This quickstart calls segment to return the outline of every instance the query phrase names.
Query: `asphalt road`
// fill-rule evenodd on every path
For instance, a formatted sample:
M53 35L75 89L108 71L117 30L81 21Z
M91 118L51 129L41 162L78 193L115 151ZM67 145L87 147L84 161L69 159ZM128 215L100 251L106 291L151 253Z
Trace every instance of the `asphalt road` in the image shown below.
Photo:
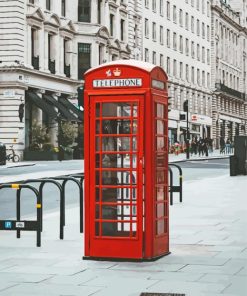
M229 159L218 160L214 159L213 160L181 162L179 164L183 170L183 179L186 181L190 181L208 178L212 178L227 174L229 174ZM79 170L83 168L81 161L72 161L70 162L61 162L63 163L55 162L45 162L37 164L33 166L25 167L2 169L0 171L0 176L13 175L19 175L27 173L46 171L64 170L68 169L68 164L70 170ZM16 191L8 189L4 189L0 191L0 220L15 218L16 208ZM53 211L59 208L60 195L58 190L53 184L48 184L44 186L43 205L44 212ZM35 206L36 202L35 197L26 189L22 190L21 203L21 212L22 216L31 215L35 216L36 210ZM66 206L73 204L79 204L79 192L77 185L72 182L68 182L66 186ZM178 176L175 169L174 172L174 186L178 180Z

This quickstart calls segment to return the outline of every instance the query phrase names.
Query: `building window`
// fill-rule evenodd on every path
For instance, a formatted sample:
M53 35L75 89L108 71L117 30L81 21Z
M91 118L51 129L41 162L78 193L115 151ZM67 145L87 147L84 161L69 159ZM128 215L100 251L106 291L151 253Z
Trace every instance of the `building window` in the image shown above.
M194 29L194 18L192 15L191 20L191 31L193 34L195 30Z
M211 50L207 49L207 64L210 65L210 51Z
M148 19L145 19L145 37L148 38L149 38L149 24Z
M207 88L210 88L210 75L211 74L207 73Z
M189 39L186 38L185 43L185 48L186 56L189 56Z
M183 53L183 37L181 34L179 37L179 49L180 53Z
M205 63L205 47L202 47L202 62Z
M78 21L81 22L90 22L91 20L91 1L89 0L79 0L78 5Z
M164 58L163 54L160 54L160 67L162 67L163 69L164 65Z
M189 28L189 16L187 12L186 11L185 18L185 27L187 31Z
M164 14L164 0L160 0L160 15L163 16Z
M207 41L210 41L210 28L211 27L207 26Z
M194 0L191 0L191 6L194 7Z
M171 30L167 29L167 47L170 48L170 31Z
M145 0L145 7L148 8L149 8L149 0Z
M177 62L174 58L173 63L173 76L176 77L177 77Z
M197 20L197 36L201 35L200 34L200 22L198 18Z
M199 86L201 81L200 80L200 69L197 69L197 83Z
M110 14L110 35L113 36L114 36L114 28L115 18L113 14Z
M120 24L120 35L121 41L124 41L125 39L125 20L121 19Z
M167 57L167 74L170 74L170 59L171 58Z
M177 23L177 14L176 7L177 6L173 5L173 22L176 23Z
M33 28L31 28L31 51L32 65L34 69L39 70L39 57L37 53L38 43L38 31Z
M199 12L200 1L202 0L197 0L196 4L196 8Z
M205 0L201 0L202 2L202 13L205 14Z
M210 4L207 0L207 15L209 18L210 14Z
M189 66L190 65L186 64L186 81L189 82Z
M46 0L46 8L47 10L51 10L51 0Z
M179 78L182 79L183 79L183 64L184 63L180 62L179 69Z
M195 81L195 71L194 67L191 67L191 81L194 85Z
M29 3L34 4L34 0L29 0Z
M191 43L191 56L194 60L195 56L195 45L193 40Z
M164 33L163 26L160 26L160 44L163 45L164 43Z
M201 45L197 44L197 60L200 61L200 46Z
M202 23L202 38L205 39L205 25L206 24Z
M170 20L170 2L167 1L167 19Z
M61 15L65 17L66 13L66 0L62 0L61 5Z
M83 75L90 67L91 69L91 44L83 43L78 43L78 78L80 81L83 77Z
M183 26L183 12L181 8L179 11L179 24L182 28Z
M154 21L152 24L152 40L155 41L156 41L156 24Z
M149 51L146 47L145 49L145 54L144 52L145 58L145 62L149 62Z
M202 84L205 88L206 84L206 83L205 79L206 79L205 75L205 71L202 71Z
M173 49L176 50L177 50L177 35L174 31L173 36Z
M157 52L153 51L152 56L152 61L155 66L156 64L156 53Z
M102 5L102 1L100 0L98 0L97 12L98 16L98 23L101 24L101 17Z
M152 0L152 8L153 12L156 12L156 0Z

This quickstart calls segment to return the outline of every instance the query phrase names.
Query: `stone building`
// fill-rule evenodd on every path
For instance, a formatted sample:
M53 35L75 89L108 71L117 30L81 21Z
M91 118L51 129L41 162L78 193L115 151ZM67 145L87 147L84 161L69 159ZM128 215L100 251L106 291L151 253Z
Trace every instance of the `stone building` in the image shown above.
M229 139L233 141L235 135L242 135L247 134L247 106L246 61L246 54L247 46L246 39L247 35L246 18L247 4L245 0L233 0L231 1L213 0L211 10L211 39L211 81L213 97L212 102L213 139L217 147L219 147L221 138L225 140Z
M169 94L171 98L171 110L169 113L169 134L170 142L179 141L184 143L184 133L186 125L186 121L180 121L180 114L183 114L183 103L187 98L189 102L189 126L191 137L195 136L200 137L210 137L212 132L211 105L210 76L211 75L210 56L211 17L210 12L210 1L204 0L175 0L171 1L163 0L145 0L143 10L143 52L144 60L159 65L165 69L169 78Z
M21 154L25 148L29 147L31 141L30 130L34 122L50 127L50 134L53 146L57 146L57 132L58 118L68 121L80 122L80 114L74 105L78 104L77 99L79 90L79 104L83 104L80 89L83 83L83 75L86 70L107 61L118 59L127 59L131 57L140 58L141 46L141 40L140 1L129 1L131 6L127 7L127 1L119 0L64 0L60 1L54 0L2 0L0 6L0 141L5 143L7 147L14 145L15 150ZM23 108L24 110L24 117L20 119Z

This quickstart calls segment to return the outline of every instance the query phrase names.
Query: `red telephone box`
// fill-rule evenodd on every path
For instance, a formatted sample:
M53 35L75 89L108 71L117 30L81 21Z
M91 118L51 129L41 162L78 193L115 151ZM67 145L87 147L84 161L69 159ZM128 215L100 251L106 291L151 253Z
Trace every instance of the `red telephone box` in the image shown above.
M167 76L163 69L148 63L132 60L122 60L101 65L86 72L84 100L85 108L85 259L113 258L139 260L151 260L169 253L169 217L168 210L169 206L168 193L168 111Z

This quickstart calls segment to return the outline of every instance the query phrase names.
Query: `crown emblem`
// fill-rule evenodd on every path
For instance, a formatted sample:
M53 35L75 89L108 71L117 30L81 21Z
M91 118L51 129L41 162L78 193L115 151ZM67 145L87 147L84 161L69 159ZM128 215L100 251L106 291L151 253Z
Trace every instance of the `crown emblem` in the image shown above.
M121 74L121 70L117 68L114 70L113 71L113 75L117 77L119 77Z

